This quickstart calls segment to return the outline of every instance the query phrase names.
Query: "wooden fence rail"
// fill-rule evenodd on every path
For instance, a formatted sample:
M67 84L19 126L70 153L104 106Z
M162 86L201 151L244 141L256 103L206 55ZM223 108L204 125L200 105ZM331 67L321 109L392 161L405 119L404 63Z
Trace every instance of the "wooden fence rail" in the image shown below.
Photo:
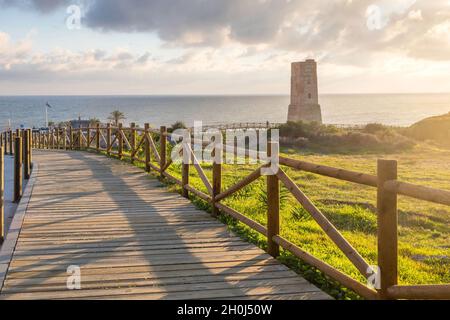
M398 284L397 196L401 195L450 206L450 191L434 189L397 181L397 161L379 160L377 175L373 175L336 168L280 157L276 174L267 176L267 227L262 225L220 202L262 177L262 169L274 164L270 161L226 190L222 190L222 156L228 150L236 150L236 146L225 146L221 143L216 144L213 151L214 155L212 181L209 180L191 147L186 146L179 151L184 161L181 167L181 180L171 175L168 170L176 161L169 156L173 146L172 136L164 126L157 130L145 124L144 128L138 128L134 123L127 129L120 124L116 128L111 125L79 129L55 129L48 132L33 132L33 147L42 149L89 150L100 152L122 159L127 159L134 163L142 163L148 173L153 171L160 176L168 179L181 187L183 196L188 197L190 193L195 195L211 204L214 214L222 213L232 217L267 237L269 254L277 258L281 247L367 299L450 299L450 284L438 285L404 286ZM378 242L379 287L375 290L356 280L310 254L280 235L280 182L284 185L331 239L366 279L373 275L373 269L368 263L303 192L281 167L285 167L371 187L377 188ZM191 167L196 171L207 192L196 189L189 182ZM276 152L277 143L269 141L268 145L269 157L271 152ZM11 132L3 134L4 145L11 141Z

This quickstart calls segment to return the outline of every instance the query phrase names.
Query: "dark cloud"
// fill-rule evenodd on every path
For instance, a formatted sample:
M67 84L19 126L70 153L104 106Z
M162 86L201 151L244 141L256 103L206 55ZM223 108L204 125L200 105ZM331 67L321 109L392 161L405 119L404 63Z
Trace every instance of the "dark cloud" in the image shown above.
M71 2L67 0L0 0L0 7L2 6L6 7L7 6L13 6L25 8L34 9L44 13L52 11L61 6L66 5Z
M93 2L86 14L86 22L90 27L104 31L141 32L156 32L162 40L183 43L204 44L213 44L222 43L227 37L240 42L269 42L273 39L287 14L301 1L295 0L290 1L282 0L275 1L269 0L230 0L222 1L200 0L155 0L151 1L131 0L126 1L120 0L98 0Z
M445 60L446 54L433 53L429 47L437 49L444 39L430 38L430 30L450 19L450 7L447 0L361 0L357 1L347 0L126 0L85 0L80 2L84 4L85 13L83 23L90 28L104 32L118 31L123 32L154 32L166 43L182 46L219 46L229 41L241 43L249 46L265 44L274 49L312 53L316 56L322 56L326 59L352 62L352 56L367 56L378 51L401 51L410 56L430 59ZM60 6L70 4L75 1L55 0L24 0L20 1L0 0L0 6L11 5L33 8L42 12L48 12ZM372 5L378 5L381 23L377 30L370 30L367 26L367 8ZM414 15L409 16L410 10L415 10Z

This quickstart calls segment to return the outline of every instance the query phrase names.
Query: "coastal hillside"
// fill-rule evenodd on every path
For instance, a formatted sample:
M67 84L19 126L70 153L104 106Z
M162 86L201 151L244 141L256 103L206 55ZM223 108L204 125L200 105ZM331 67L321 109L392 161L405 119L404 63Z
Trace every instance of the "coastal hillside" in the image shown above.
M411 126L407 131L407 135L417 140L425 141L430 140L439 144L446 147L450 147L450 111L449 113L441 116L431 117L423 120Z

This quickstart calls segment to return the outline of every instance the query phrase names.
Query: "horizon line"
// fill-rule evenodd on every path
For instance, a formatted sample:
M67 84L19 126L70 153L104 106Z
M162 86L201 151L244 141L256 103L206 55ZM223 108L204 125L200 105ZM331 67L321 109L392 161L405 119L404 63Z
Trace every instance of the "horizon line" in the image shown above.
M290 96L290 93L266 93L260 94L254 93L242 94L244 93L235 94L231 93L227 94L214 93L210 94L204 94L200 93L196 94L180 94L174 93L176 94L0 94L0 97L78 97L82 96L87 97L206 97L239 97L237 96L245 97L249 97L253 96L257 97L284 96ZM429 95L450 94L450 92L383 92L353 93L347 92L349 93L322 93L318 96L337 95L422 95L426 94Z

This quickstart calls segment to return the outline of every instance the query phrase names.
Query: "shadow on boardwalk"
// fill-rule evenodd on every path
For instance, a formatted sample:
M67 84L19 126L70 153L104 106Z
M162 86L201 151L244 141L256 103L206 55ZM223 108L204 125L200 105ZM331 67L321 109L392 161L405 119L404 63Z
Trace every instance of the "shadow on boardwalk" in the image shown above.
M159 181L150 178L137 168L102 156L86 153L47 151L40 151L35 153L35 161L39 162L39 170L23 226L1 295L5 299L240 299L245 298L276 299L328 299L326 295L259 249L229 233L225 227L206 213L198 210L187 200L178 195L165 191ZM68 277L67 268L72 265L81 267L81 290L68 290L66 284Z

